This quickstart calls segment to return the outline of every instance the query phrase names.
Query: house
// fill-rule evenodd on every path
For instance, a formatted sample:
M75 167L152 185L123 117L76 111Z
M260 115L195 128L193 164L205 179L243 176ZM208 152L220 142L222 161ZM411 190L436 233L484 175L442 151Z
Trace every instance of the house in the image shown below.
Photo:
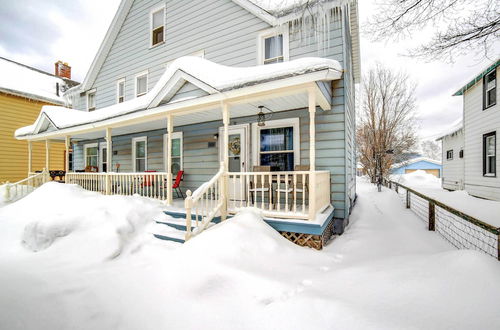
M442 188L449 190L464 190L464 133L462 119L459 122L455 123L447 133L437 139L437 141L441 141L442 145Z
M500 152L500 145L497 138L500 133L500 107L497 101L499 97L497 85L497 79L499 71L500 60L497 60L457 91L454 96L463 96L463 124L462 128L453 133L451 137L447 135L446 146L443 138L443 163L447 172L447 159L456 158L458 152L458 158L463 157L463 174L456 172L455 177L459 179L463 175L463 187L470 195L493 200L500 200L500 179L498 175L500 167L500 160L497 156ZM451 166L456 166L454 162L450 162ZM462 151L458 148L463 145ZM447 189L448 185L442 185Z
M14 132L18 127L32 124L36 119L43 105L56 105L61 106L68 105L63 96L64 91L78 83L71 80L70 72L65 76L54 75L5 58L0 57L0 111L2 115L0 122L0 182L16 182L26 177L29 172L39 171L46 167L52 170L64 170L64 144L54 142L50 148L50 163L46 163L46 153L45 142L28 143L15 139ZM32 148L32 161L30 166L27 158L28 148ZM70 71L70 67L60 62L55 66L66 66Z
M356 197L355 178L355 85L360 79L360 68L357 1L277 2L238 0L219 0L208 2L123 0L82 84L66 92L74 107L72 111L61 107L45 107L33 126L20 128L16 133L17 139L32 141L51 139L64 140L68 148L73 147L75 171L93 170L97 173L67 173L66 181L80 184L88 189L110 193L132 194L137 193L166 200L168 207L180 206L183 218L200 220L204 225L216 218L224 219L245 206L254 206L261 210L267 222L286 237L299 244L321 248L333 232L341 234L347 224ZM203 229L199 222L184 221L185 239ZM185 201L173 198L172 183L180 183L183 190L190 189Z
M392 165L391 170L391 174L404 174L411 173L418 170L422 170L439 178L441 177L442 169L441 161L437 161L426 157L416 157L404 162L399 163Z

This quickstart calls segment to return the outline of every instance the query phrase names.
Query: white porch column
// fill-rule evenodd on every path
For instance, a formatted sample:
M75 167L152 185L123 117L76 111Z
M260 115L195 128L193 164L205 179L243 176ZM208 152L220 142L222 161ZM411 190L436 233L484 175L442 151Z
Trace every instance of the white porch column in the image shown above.
M49 171L50 163L50 143L48 139L46 140L45 141L46 148L45 163L45 168L47 172Z
M66 174L69 173L69 156L70 140L70 136L66 136L65 139L65 170Z
M106 130L106 134L105 138L106 142L106 159L107 163L106 170L107 173L112 172L112 143L111 128L107 126ZM111 178L109 174L106 174L106 178L105 185L106 194L109 195L111 194Z
M172 167L171 154L173 127L173 117L169 114L167 117L167 132L166 161L167 183L167 204L172 206L173 198L173 193L172 184L173 186L171 168Z
M309 126L310 133L309 134L310 138L309 153L309 162L310 166L309 183L309 220L314 220L316 215L316 186L315 163L315 151L316 147L315 138L315 122L316 102L315 87L311 86L308 90L308 99L309 121L310 121Z
M228 170L229 156L228 152L229 134L229 120L230 116L229 111L229 107L227 103L222 103L222 112L224 129L223 134L223 158L224 170L222 190L223 200L223 205L221 211L221 219L222 221L226 220L227 216L228 202L229 197L228 194L228 175L227 177Z
M28 140L28 177L32 172L32 141L30 140Z

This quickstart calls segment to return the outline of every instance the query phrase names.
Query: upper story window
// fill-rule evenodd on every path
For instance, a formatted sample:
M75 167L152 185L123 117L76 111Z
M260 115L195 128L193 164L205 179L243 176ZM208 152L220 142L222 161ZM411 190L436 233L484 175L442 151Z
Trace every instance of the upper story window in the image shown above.
M135 78L135 93L136 97L138 97L146 94L147 93L148 73L147 71L137 75Z
M150 20L151 24L151 47L160 44L164 42L165 30L165 7L160 7L162 8L157 8L152 11L151 12Z
M496 176L496 132L493 132L483 135L483 176Z
M486 109L496 104L496 69L490 73L484 76L483 81L483 109Z
M289 57L289 46L288 27L284 26L283 28L277 29L274 28L269 30L264 31L259 34L258 43L258 64L268 64L281 62L288 61Z
M117 81L117 92L116 90L117 96L117 103L121 103L124 102L125 83L125 79L121 79Z
M446 156L447 160L452 160L453 158L453 150L449 150L446 152Z
M87 92L87 109L88 111L92 111L96 109L96 105L95 98L96 93L95 90L94 90Z

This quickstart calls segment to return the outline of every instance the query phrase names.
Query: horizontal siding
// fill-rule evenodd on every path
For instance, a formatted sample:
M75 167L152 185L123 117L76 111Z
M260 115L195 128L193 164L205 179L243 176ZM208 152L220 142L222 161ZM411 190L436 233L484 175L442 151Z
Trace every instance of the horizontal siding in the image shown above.
M39 114L42 106L48 104L8 94L0 93L0 113L2 117L0 121L0 183L6 181L15 182L27 177L28 169L28 142L14 139L14 133L16 129L25 126L30 125L35 121ZM50 156L50 170L60 170L64 169L64 144L60 143L52 142ZM34 171L41 170L45 167L45 142L34 142L32 152L32 168Z
M463 187L464 179L464 158L459 157L460 150L464 148L464 135L462 130L461 132L456 133L451 136L447 136L442 139L442 184L443 188L451 190L457 190ZM447 160L446 155L448 150L453 150L454 156L452 160Z

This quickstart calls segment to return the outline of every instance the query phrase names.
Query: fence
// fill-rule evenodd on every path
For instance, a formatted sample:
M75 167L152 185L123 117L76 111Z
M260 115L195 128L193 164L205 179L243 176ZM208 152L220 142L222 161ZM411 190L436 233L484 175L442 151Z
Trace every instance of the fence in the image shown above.
M413 211L427 226L430 231L435 231L439 234L451 244L459 249L472 249L481 251L500 260L500 229L476 219L434 199L401 184L393 181L385 180L384 185L396 192L405 206Z

